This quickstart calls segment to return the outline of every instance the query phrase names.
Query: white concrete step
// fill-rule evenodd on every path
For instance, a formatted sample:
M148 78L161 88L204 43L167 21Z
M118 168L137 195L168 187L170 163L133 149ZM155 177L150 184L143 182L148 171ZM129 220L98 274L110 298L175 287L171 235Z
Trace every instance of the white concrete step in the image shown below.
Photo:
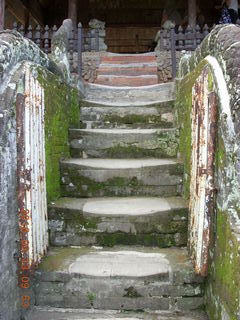
M117 87L95 84L86 84L85 91L85 99L97 103L112 103L113 101L117 104L126 104L126 105L134 103L155 103L161 101L170 101L175 99L175 82L160 84L138 87Z
M77 197L108 196L175 196L181 193L181 189L183 169L182 164L174 159L72 159L74 158L60 162L61 169L62 193L65 196Z
M62 198L49 205L48 213L49 217L50 243L55 246L84 245L114 246L115 245L140 245L164 247L177 246L185 246L187 243L188 209L187 202L180 197L160 198L138 197L120 198L113 197L109 198L89 198L85 199L71 198Z
M150 158L154 157L159 158L166 158L177 157L178 143L178 130L170 128L171 129L70 129L69 134L71 150L71 157L79 157L110 158Z
M34 307L27 315L25 319L28 320L94 320L104 320L108 319L115 320L208 320L206 314L200 311L196 312L180 312L174 313L166 311L150 313L151 312L146 313L146 312L143 313L125 312L109 310L101 311L103 310L85 310L71 309L44 307Z
M193 310L199 308L203 305L202 278L194 274L193 267L188 258L186 250L173 248L168 249L133 247L116 247L109 249L83 247L79 248L52 248L43 260L35 274L36 280L36 305L66 308L83 308L125 310L166 310L170 311L183 310Z

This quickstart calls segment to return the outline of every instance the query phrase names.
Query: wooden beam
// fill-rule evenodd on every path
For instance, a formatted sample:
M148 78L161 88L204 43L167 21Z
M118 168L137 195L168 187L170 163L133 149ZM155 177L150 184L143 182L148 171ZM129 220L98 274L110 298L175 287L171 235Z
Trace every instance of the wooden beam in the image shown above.
M5 12L5 0L0 0L0 30L3 30L4 28Z
M75 27L77 26L77 19L78 5L78 1L76 0L68 0L68 18L70 18L72 20L74 28Z
M39 24L44 25L44 20L43 9L39 3L38 0L21 0L21 1L23 5L29 12L32 16Z
M197 7L196 0L188 0L188 22L191 27L195 27L196 25L197 11Z

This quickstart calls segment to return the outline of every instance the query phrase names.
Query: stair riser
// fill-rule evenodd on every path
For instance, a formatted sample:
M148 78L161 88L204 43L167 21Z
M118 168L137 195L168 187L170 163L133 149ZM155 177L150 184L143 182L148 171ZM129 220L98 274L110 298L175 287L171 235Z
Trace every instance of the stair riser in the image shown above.
M103 133L98 131L96 132L76 130L70 130L70 135L71 155L74 157L81 157L83 151L86 157L101 158L148 158L146 157L154 158L170 158L177 157L178 141L178 134L177 130L157 130L151 133L142 133L137 131L136 133L121 133L107 132Z
M116 86L120 87L125 86L131 87L142 86L154 85L158 83L158 77L156 76L144 76L136 77L118 76L107 76L99 75L94 83L98 84L112 86Z
M129 67L130 68L125 67L121 68L122 67L100 67L98 70L98 75L111 75L122 76L127 75L131 76L148 75L156 75L157 71L157 65L156 67L152 67L136 68L138 67L133 68Z
M102 57L101 59L101 63L104 64L125 64L129 63L129 64L133 63L137 63L141 64L146 63L154 63L156 62L156 58L154 55L150 56L146 56L142 55L143 56L126 56L120 57L116 56L108 57Z
M136 107L94 107L95 106L83 107L81 109L81 122L85 124L85 128L90 121L96 123L90 128L115 128L128 127L132 128L136 127L147 128L151 128L155 127L160 128L169 128L173 127L173 116L172 112L173 108L173 102L163 103L161 104L163 105L147 107L142 106Z
M120 245L139 245L165 247L176 246L183 246L187 244L187 231L188 227L187 220L187 209L181 209L152 215L140 216L127 216L121 217L111 216L101 217L94 215L84 214L80 211L49 207L49 218L50 240L51 244L55 246L67 246L72 245L76 246L89 245L109 246Z
M142 310L146 309L155 310L193 310L203 306L202 289L201 284L174 284L167 282L167 275L160 278L154 282L149 279L118 279L104 278L74 277L65 280L63 275L59 281L55 282L37 282L36 289L37 287L36 305L47 305L53 307L77 308L86 309L90 308L99 309L126 310Z
M138 168L120 169L94 169L96 168L84 169L74 164L61 163L62 196L81 197L85 197L120 196L128 196L132 195L141 196L175 196L180 194L182 181L182 166L177 164Z
M125 103L129 106L131 103L144 102L149 103L159 101L165 102L174 100L175 92L175 87L174 83L166 83L168 84L163 84L155 86L150 87L138 88L107 88L103 86L94 85L88 84L86 88L86 99L92 101L98 102L99 103L103 102L108 103Z

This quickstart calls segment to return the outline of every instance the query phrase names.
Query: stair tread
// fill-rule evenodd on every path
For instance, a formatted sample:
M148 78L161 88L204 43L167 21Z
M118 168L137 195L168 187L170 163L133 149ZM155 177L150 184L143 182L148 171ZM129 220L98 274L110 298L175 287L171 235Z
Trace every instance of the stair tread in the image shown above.
M31 311L26 315L26 320L77 320L88 320L92 319L99 320L107 319L118 320L206 320L208 319L205 313L201 311L191 312L180 312L174 313L166 311L150 313L145 312L143 313L125 312L109 310L84 310L64 308L38 307L33 307Z
M160 276L167 281L179 273L189 275L194 273L192 264L190 261L186 248L167 248L161 249L156 247L124 246L117 246L112 248L92 247L51 247L48 252L46 258L40 263L38 272L49 272L64 273L76 275L77 274L95 278L95 277L106 278L117 278L121 277L134 279L139 278L158 277ZM195 282L202 282L203 278L195 276Z
M133 102L134 101L124 102L103 101L99 100L83 100L85 103L84 107L126 107L156 107L160 104L161 104L165 102L170 102L174 101L174 98L170 99L155 100L150 102L143 102L139 101Z
M145 167L165 166L168 165L175 165L180 163L178 159L158 159L154 158L144 159L93 159L89 158L87 159L69 158L71 159L63 160L62 163L65 164L70 164L79 166L83 168L85 167L104 169L130 169L132 168L137 169Z
M129 129L116 128L110 129L98 129L94 128L96 129L69 129L69 131L72 131L86 133L97 133L117 134L152 134L160 132L163 132L176 131L176 128L162 128L144 129L139 128Z
M61 198L50 205L50 207L67 209L74 210L81 210L84 214L112 216L142 216L162 212L179 209L187 209L187 202L183 198L179 197L160 198L156 197L114 197L92 198L69 198Z

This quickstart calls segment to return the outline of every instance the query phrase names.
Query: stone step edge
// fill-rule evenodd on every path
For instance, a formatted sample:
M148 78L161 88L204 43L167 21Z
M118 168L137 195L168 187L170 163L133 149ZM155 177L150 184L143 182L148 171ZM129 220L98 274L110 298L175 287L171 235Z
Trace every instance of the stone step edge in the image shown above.
M73 165L78 166L84 168L90 168L103 170L134 169L152 168L153 167L165 166L172 165L170 166L179 165L183 165L178 159L174 158L159 159L153 158L145 159L147 158L141 159L119 159L103 158L105 159L95 158L80 159L76 158L69 158L60 161L60 164ZM123 163L124 160L126 164L129 163L129 165L121 166L113 166L109 165L111 163L117 163L115 164ZM106 164L106 160L109 164L107 165ZM99 164L104 163L104 166ZM151 164L151 160L153 161ZM141 163L142 160L142 165Z
M149 102L125 102L117 103L104 101L98 100L89 100L91 99L82 100L84 101L82 102L87 104L82 107L90 108L95 107L127 107L144 107L148 108L153 107L159 107L159 104L170 103L175 101L175 100L173 97L172 99L162 100L157 100Z
M81 212L86 215L91 215L93 214L97 216L119 217L128 216L136 217L136 218L149 215L153 215L160 212L168 212L174 210L188 210L188 205L186 200L179 196L173 197L135 197L105 197L99 198L95 197L91 198L82 198L66 197L62 197L53 202L49 203L48 208L67 210L75 210ZM88 211L84 211L84 205L92 203L98 203L96 202L102 203L105 201L111 201L114 205L114 202L136 201L137 200L143 200L147 202L153 200L157 200L160 202L161 200L166 201L165 204L168 204L169 208L163 208L159 206L159 208L152 212L135 215L127 214L116 214L100 213L96 213L96 211L92 212L88 209ZM174 202L179 202L179 203L174 205Z
M159 89L162 87L166 87L165 91L166 90L170 90L173 88L167 88L174 84L172 83L174 82L168 82L170 83L155 84L143 86L139 87L139 86L134 87L126 86L118 87L106 85L104 85L93 83L86 83L86 85L85 85L88 90L95 89L104 89L116 91L125 90L123 91L130 90L135 90L139 91L145 89Z
M71 128L69 130L70 135L72 131L73 132L84 133L103 134L107 134L111 135L111 134L115 135L120 134L127 134L125 135L132 134L150 134L148 135L154 134L168 132L173 132L173 133L179 129L175 128L163 128L143 129L127 129L121 128L105 129L99 128L101 129L94 128L96 129L81 129L75 128L77 129Z
M149 312L129 312L125 313L120 310L113 310L91 309L83 309L61 308L42 306L33 306L30 311L27 312L25 316L26 320L51 320L55 319L58 320L62 320L62 317L71 316L75 317L70 319L74 320L77 315L81 320L101 320L105 319L128 320L166 320L170 318L172 320L207 320L206 314L202 311L176 312L162 310ZM44 314L45 318L41 318Z

